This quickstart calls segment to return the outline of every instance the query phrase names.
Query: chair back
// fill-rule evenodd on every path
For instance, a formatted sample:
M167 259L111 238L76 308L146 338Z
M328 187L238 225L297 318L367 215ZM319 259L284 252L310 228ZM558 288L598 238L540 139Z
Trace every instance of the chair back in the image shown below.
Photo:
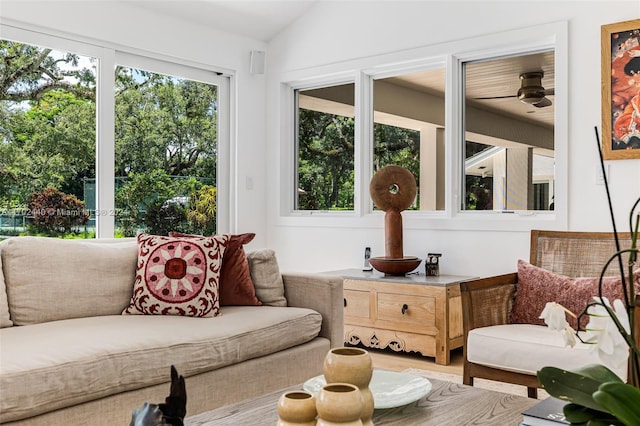
M614 237L614 233L604 232L583 232L561 231L531 230L530 263L555 273L573 278L580 277L599 277L605 264L617 251ZM621 251L631 247L631 238L630 233L618 233ZM607 276L620 275L619 263L616 258L609 266L605 274ZM625 275L627 271L628 252L622 256Z

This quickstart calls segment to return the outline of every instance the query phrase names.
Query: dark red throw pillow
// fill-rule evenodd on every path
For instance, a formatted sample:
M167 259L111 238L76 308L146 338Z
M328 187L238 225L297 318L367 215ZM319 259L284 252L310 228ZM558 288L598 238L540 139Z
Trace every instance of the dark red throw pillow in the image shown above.
M531 264L523 260L518 260L518 280L517 291L510 319L511 323L536 324L545 325L543 320L539 317L547 302L557 302L577 315L581 314L589 302L594 301L593 297L598 295L599 277L588 277L572 278L554 273ZM612 303L615 299L624 300L620 277L612 276L603 278L602 294ZM635 294L640 290L640 270L635 270L634 275ZM566 317L569 325L575 329L578 321L568 314ZM588 321L586 314L581 320L581 326L584 327Z
M263 305L256 296L254 284L252 280L246 255L243 245L251 242L255 238L255 233L242 233L244 234L231 235L224 252L219 281L220 305L225 306L241 305L258 306ZM176 232L170 232L169 235L173 237L196 237L198 236Z

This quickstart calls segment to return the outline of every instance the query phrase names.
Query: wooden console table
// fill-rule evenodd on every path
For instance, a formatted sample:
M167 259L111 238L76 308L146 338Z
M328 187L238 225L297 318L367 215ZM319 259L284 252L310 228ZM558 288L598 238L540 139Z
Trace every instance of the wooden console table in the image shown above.
M388 347L397 352L418 352L425 356L435 357L436 364L448 365L450 361L450 350L463 346L464 342L460 288L459 284L475 277L447 275L429 276L422 274L410 274L406 276L387 276L376 271L367 272L355 269L326 272L344 277L344 321L345 343L352 345L362 344L367 347L384 349Z

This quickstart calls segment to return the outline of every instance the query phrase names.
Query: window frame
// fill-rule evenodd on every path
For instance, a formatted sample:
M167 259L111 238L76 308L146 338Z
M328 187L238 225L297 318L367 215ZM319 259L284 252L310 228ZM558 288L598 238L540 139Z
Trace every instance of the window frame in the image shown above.
M296 209L295 191L297 187L298 177L298 121L297 116L298 108L297 91L308 90L346 84L354 84L355 105L354 148L354 170L357 175L359 158L357 154L361 147L361 126L358 121L358 109L360 105L358 98L359 87L361 83L359 78L350 72L330 76L295 82L295 81L281 85L281 95L287 99L283 104L283 110L288 111L282 115L289 118L288 124L283 124L282 130L286 133L286 138L289 142L288 146L281 146L282 163L280 179L290 183L286 191L281 191L280 204L281 211L286 211L288 216L297 217L321 216L330 217L350 217L359 215L360 210L359 180L356 174L354 185L354 210L302 210Z
M113 238L115 234L115 77L114 71L117 64L167 74L200 81L218 86L217 188L217 228L219 233L228 232L235 228L236 184L235 145L230 142L235 136L232 132L234 118L232 106L234 102L231 86L235 83L235 74L227 70L217 69L209 65L163 55L139 51L120 46L101 45L64 34L53 33L36 28L27 28L2 21L0 38L26 44L31 44L92 57L97 60L96 75L96 238Z
M445 63L445 209L441 211L403 211L405 228L425 229L480 230L500 230L519 231L537 228L566 228L568 219L568 22L562 21L521 29L364 58L301 70L282 73L280 80L281 145L280 206L277 223L284 226L326 226L329 220L334 227L379 227L381 211L373 211L368 192L373 154L372 131L372 93L373 79L421 70L439 63ZM463 211L459 200L463 193L463 163L462 159L464 91L462 69L462 62L509 55L525 54L548 49L555 50L555 71L556 89L554 101L555 113L554 137L555 151L555 209L551 211L518 211L508 215L498 211ZM356 125L355 146L355 210L347 212L317 211L294 211L292 201L293 175L296 169L297 153L294 130L294 90L307 89L333 82L345 82L345 75L356 81L355 108Z

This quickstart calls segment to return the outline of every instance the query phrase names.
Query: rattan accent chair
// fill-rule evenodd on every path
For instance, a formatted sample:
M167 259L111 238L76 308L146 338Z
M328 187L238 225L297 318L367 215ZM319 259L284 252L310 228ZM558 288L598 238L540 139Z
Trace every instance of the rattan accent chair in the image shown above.
M535 374L525 374L505 370L495 366L482 365L469 362L467 356L469 331L481 327L509 324L510 314L518 284L518 276L516 272L503 275L469 281L461 284L464 335L465 339L464 351L463 380L466 385L473 385L474 378L480 378L527 386L529 397L537 398L537 389L541 387ZM613 233L597 232L580 232L532 230L530 238L530 263L558 274L570 277L598 277L606 261L617 251ZM620 245L621 249L630 248L630 233L619 233ZM618 263L614 262L608 269L606 275L619 275ZM640 298L636 297L636 306L640 306ZM640 316L640 309L635 309L636 316Z

